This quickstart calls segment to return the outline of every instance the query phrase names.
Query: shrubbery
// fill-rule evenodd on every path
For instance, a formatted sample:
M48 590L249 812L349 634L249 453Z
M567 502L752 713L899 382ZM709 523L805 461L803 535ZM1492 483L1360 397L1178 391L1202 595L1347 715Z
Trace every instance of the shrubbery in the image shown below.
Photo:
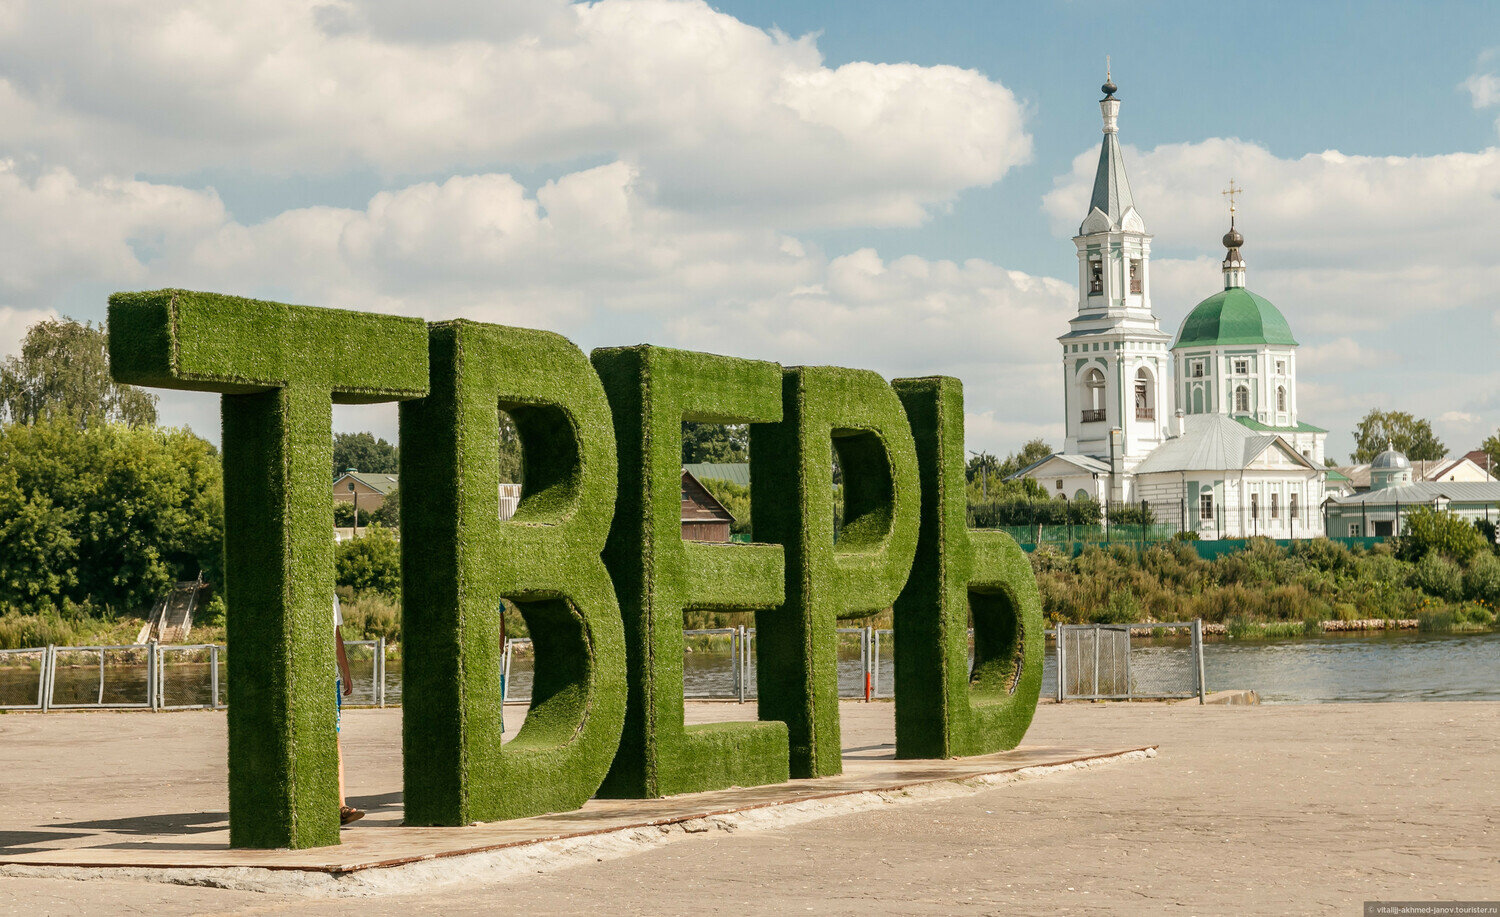
M61 420L0 427L0 606L35 612L68 608L99 616L146 613L173 582L203 576L210 582L221 582L223 506L222 478L217 454L210 444L187 431L98 423L83 427Z
M1252 539L1246 550L1203 560L1189 543L1161 542L1141 550L1125 544L1087 548L1073 558L1046 546L1030 555L1049 619L1070 623L1111 623L1203 619L1209 623L1414 618L1419 613L1453 615L1461 610L1446 605L1464 600L1481 611L1463 613L1465 622L1477 627L1500 598L1500 560L1488 552L1476 554L1466 570L1439 549L1414 562L1402 560L1388 544L1353 550L1327 539L1310 540L1286 548L1264 538Z

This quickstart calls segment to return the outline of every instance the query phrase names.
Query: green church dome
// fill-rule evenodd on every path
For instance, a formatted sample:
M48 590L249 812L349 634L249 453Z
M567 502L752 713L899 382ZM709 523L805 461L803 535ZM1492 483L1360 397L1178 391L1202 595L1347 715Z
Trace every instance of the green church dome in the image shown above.
M1279 310L1267 300L1241 287L1232 287L1207 298L1194 307L1182 324L1173 348L1188 346L1267 344L1297 346L1289 325Z

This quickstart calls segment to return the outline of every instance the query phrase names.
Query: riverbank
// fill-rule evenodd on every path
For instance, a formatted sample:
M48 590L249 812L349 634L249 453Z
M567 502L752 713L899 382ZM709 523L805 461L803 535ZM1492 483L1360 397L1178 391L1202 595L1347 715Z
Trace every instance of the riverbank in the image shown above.
M1366 899L1493 899L1500 884L1492 827L1500 817L1493 736L1500 727L1500 703L1239 707L1101 704L1041 706L1025 743L1056 745L1099 743L1158 745L1158 756L1147 764L1096 769L747 833L704 832L628 855L559 863L539 859L521 878L363 899L357 908L372 917L432 912L459 917L492 913L497 900L516 912L560 914L599 909L625 914L792 913L847 914L896 913L1357 913ZM136 844L165 827L193 831L196 843L224 812L223 714L81 714L59 719L0 717L0 761L14 790L0 806L6 826L39 825L50 831L96 831L100 825L137 832ZM200 912L346 914L351 903L223 889L164 886L102 877L85 882L30 878L0 879L0 913L112 914L136 908L166 917ZM400 720L398 711L349 711L345 718L345 750L351 796L386 819L399 808ZM127 823L93 809L116 790L135 794L170 815ZM889 704L844 704L849 751L873 717L890 716ZM692 722L753 716L753 706L688 704ZM40 754L36 730L45 727L67 736ZM23 846L35 840L16 830L3 843Z

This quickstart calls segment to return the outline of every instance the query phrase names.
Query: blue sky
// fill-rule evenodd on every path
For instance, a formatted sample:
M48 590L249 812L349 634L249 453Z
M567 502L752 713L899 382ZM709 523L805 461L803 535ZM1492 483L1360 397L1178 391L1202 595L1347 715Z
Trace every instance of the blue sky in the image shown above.
M779 360L870 366L890 376L945 372L966 380L970 447L1006 453L1034 435L1062 444L1057 342L1072 309L1073 245L1099 140L1098 88L1109 53L1122 98L1121 135L1137 203L1153 233L1154 306L1167 331L1217 285L1225 183L1239 181L1250 287L1280 305L1301 342L1301 416L1331 429L1329 454L1347 454L1353 422L1373 405L1429 416L1451 448L1469 448L1500 425L1499 312L1489 302L1500 272L1489 241L1500 235L1500 12L1488 4L1041 4L611 0L581 7L556 0L409 4L395 0L270 0L254 6L152 0L60 5L21 1L0 22L0 307L0 352L10 352L29 321L59 313L98 319L110 290L181 286L301 302L549 327L588 347L644 341ZM163 417L217 439L214 398L164 393ZM340 409L338 425L394 434L393 409Z

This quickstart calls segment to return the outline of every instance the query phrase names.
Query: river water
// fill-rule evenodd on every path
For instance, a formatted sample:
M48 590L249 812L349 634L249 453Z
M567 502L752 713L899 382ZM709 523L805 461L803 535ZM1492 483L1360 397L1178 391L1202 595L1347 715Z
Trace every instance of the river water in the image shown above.
M1209 690L1254 689L1267 704L1305 703L1467 700L1500 700L1500 633L1455 635L1395 632L1265 641L1206 640L1204 657L1205 679ZM737 692L728 646L690 651L684 659L684 687L688 697L733 697ZM60 661L54 693L55 703L94 703L100 696L99 657L78 654ZM140 703L145 699L145 668L136 652L106 658L103 698L106 703ZM167 704L203 704L209 701L209 666L200 655L166 666ZM0 657L0 704L35 704L38 671L24 659ZM864 696L863 664L857 639L843 638L839 646L840 694L851 697ZM1136 640L1131 663L1145 671L1153 661L1171 659L1174 666L1186 661L1186 640ZM351 703L373 703L372 659L359 647L350 653L356 691ZM529 652L515 652L507 694L513 701L529 697L532 672ZM895 684L892 647L887 633L882 644L873 693L889 697ZM399 703L401 687L399 658L387 661L387 703ZM1054 653L1050 643L1044 662L1043 695L1055 695ZM753 669L745 695L755 697Z

